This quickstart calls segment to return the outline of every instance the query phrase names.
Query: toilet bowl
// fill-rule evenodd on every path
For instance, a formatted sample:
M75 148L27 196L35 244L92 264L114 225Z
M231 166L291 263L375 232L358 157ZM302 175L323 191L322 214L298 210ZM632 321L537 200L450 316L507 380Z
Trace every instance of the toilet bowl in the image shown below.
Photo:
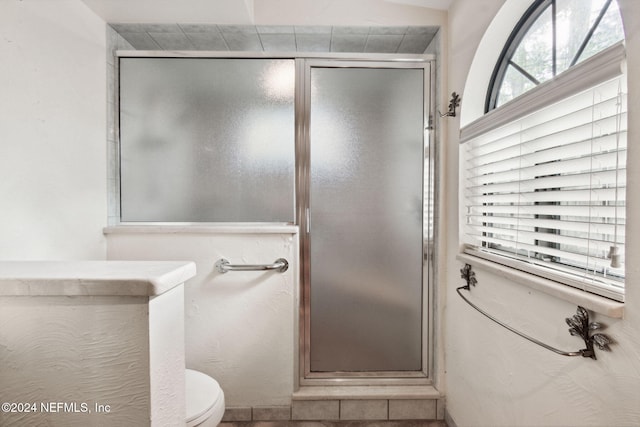
M212 378L201 372L189 369L186 369L185 373L186 387L186 427L216 427L222 418L225 410L224 394L218 383Z

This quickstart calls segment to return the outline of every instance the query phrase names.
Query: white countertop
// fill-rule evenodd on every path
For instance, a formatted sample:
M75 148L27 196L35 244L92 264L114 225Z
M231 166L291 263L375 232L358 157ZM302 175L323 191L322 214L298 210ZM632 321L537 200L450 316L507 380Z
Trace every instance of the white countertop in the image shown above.
M195 276L196 272L195 263L183 261L0 261L0 296L71 296L80 295L103 296L152 296L159 295Z

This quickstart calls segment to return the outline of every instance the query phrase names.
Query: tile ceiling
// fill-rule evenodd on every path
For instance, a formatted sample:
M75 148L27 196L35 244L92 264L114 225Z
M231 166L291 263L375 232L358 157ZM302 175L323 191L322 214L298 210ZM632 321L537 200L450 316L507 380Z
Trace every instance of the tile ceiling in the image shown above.
M299 52L399 53L412 54L423 54L438 31L438 27L430 26L270 26L235 25L170 24L114 24L109 25L137 50L200 50L225 51Z

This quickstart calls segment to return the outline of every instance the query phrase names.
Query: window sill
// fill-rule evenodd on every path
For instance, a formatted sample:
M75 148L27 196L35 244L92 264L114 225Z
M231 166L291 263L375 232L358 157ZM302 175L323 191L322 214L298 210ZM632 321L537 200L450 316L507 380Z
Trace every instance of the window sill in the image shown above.
M612 318L623 318L624 312L624 303L615 301L593 294L570 287L548 279L525 272L471 255L462 253L457 255L457 260L470 265L497 275L506 279L531 288L555 297L581 306L587 309Z
M106 227L102 230L104 234L195 234L297 234L300 228L296 225L273 223L263 223L259 224L249 223L244 224L240 223L227 224L215 223L145 223L143 224L124 224Z

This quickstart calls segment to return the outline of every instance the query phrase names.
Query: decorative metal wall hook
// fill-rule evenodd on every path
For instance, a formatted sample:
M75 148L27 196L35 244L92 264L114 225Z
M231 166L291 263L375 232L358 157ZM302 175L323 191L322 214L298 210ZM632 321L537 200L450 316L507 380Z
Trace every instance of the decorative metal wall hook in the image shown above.
M555 353L565 356L581 356L591 358L597 361L594 346L604 351L610 351L609 345L615 342L605 334L592 332L606 327L598 322L590 322L588 311L579 305L576 314L570 318L565 319L566 323L570 326L569 333L573 336L580 336L584 341L586 348L578 351L565 351L557 349L525 334L502 322L480 308L465 297L461 290L465 290L470 291L471 286L476 286L477 282L474 272L468 263L460 270L462 278L466 281L466 285L456 288L457 292L462 299L479 312L494 322L516 334L534 343Z
M444 114L439 111L438 112L441 118L442 117L456 117L456 110L460 105L460 95L455 92L453 92L451 96L453 96L452 97L448 106L448 111Z

